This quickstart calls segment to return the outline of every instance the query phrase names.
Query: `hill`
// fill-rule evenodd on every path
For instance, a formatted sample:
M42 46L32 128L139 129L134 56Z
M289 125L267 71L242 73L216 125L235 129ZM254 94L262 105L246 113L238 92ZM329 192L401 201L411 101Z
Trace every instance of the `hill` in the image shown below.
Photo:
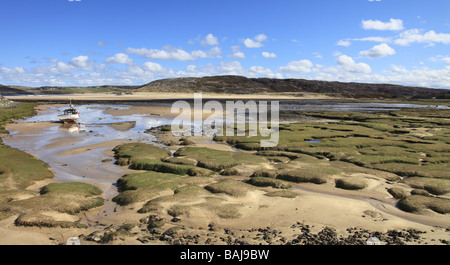
M31 93L26 91L22 89L12 87L8 86L5 86L0 84L0 95L16 95L18 94L22 95L27 94L31 94Z
M252 94L269 93L292 92L302 92L319 93L334 96L341 96L351 98L450 98L450 90L415 87L386 84L350 83L319 81L300 79L281 79L259 78L248 78L240 76L211 76L207 77L194 77L163 79L154 81L139 87L134 91L147 92L205 92L239 94Z
M387 84L351 83L322 81L299 79L248 78L241 76L225 75L227 76L189 77L164 79L156 80L141 86L117 86L111 85L80 87L54 87L46 86L34 88L32 87L8 86L0 85L0 95L27 94L47 95L56 94L112 93L125 94L136 92L159 92L174 93L178 92L187 93L199 92L208 93L245 94L257 94L291 92L292 93L316 93L331 96L350 98L383 98L406 99L429 99L433 98L442 99L450 99L450 90L446 89L438 89Z

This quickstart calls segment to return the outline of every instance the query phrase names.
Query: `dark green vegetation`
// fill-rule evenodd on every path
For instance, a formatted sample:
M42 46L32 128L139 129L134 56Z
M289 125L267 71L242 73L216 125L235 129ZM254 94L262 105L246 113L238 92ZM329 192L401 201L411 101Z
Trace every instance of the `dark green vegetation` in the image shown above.
M62 213L73 214L103 205L102 191L91 185L83 183L55 183L49 184L41 189L39 195L25 189L37 181L54 177L46 163L27 153L0 143L0 220L15 215L19 215L14 224L23 226L72 227L84 227L80 224L75 222L55 221L52 217L42 214L42 212L50 211ZM0 129L2 133L8 133L4 127L6 123L29 116L32 116L35 112L34 107L38 104L32 103L22 103L8 104L8 108L0 108Z
M414 212L419 213L426 209L432 210L438 213L445 214L450 213L450 200L445 198L433 197L418 195L412 195L404 198L398 202L398 207L403 210L409 212Z
M0 138L0 191L5 191L15 189L19 190L24 189L36 181L53 177L51 172L46 164L35 157L17 149L4 145ZM34 108L37 104L33 103L16 103L14 104L9 104L10 107L6 108L0 108L0 133L10 133L4 128L5 124L24 117L31 116L35 113Z
M231 168L238 165L245 164L257 164L265 162L266 160L262 158L252 155L240 152L235 152L214 150L206 148L200 147L188 147L186 148L180 148L176 153L175 151L174 156L188 158L197 161L197 166L209 169L218 172L222 171L222 170Z
M343 189L352 190L358 190L363 189L367 187L367 183L361 178L352 177L349 177L345 178L340 178L335 180L336 187Z
M34 107L38 105L37 103L28 103L24 102L18 103L6 100L4 102L2 99L3 104L0 104L0 134L6 134L9 132L3 127L8 123L12 122L14 120L20 119L24 117L28 117L34 115L35 113Z
M255 186L266 187L270 187L282 189L288 189L292 187L290 184L282 180L278 179L263 177L253 177L248 180L247 183Z
M251 186L246 184L242 184L242 182L231 179L224 179L209 185L204 188L213 193L223 193L231 196L240 197L245 196L250 189L252 188Z

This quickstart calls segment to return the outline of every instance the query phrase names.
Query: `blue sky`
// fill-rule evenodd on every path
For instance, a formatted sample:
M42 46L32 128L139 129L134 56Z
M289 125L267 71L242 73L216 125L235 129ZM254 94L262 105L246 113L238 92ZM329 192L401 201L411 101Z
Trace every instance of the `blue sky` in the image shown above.
M126 0L6 0L0 2L0 84L37 86L50 85L139 85L161 78L220 75L241 75L249 77L296 78L350 82L387 83L444 88L450 87L450 1L446 0L314 0L275 1L255 0L226 1L210 0L166 0L162 1Z

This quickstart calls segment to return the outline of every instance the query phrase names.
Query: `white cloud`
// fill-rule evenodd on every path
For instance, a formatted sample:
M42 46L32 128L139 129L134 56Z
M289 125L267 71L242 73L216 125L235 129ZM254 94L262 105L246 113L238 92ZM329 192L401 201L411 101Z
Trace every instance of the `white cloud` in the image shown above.
M384 43L391 42L391 38L385 37L371 36L373 37L358 38L354 38L350 40L357 41L366 41L377 42Z
M240 62L236 61L231 61L229 62L220 62L220 67L218 70L218 72L220 72L232 75L242 75L245 71Z
M289 63L285 66L280 67L279 70L281 72L302 73L308 73L312 72L313 63L311 61L304 59L305 60L293 61Z
M411 44L412 43L425 43L430 45L434 45L436 43L446 44L450 44L450 34L444 33L437 33L434 31L429 31L424 34L421 34L420 30L416 29L412 29L401 33L399 37L399 38L394 41L395 44L403 46L407 46Z
M274 53L264 52L262 52L262 56L266 58L275 58L278 56Z
M260 34L256 36L255 37L254 39L259 42L262 42L267 40L267 36L264 34Z
M264 66L252 66L249 68L248 75L252 77L259 76L261 76L271 78L283 78L281 73L274 73L271 69L263 67Z
M263 46L264 45L260 42L255 41L251 39L248 38L244 40L244 45L248 48L259 48Z
M391 30L395 31L402 30L403 28L403 21L400 19L394 19L390 18L389 22L384 22L377 20L362 20L362 28L366 30Z
M191 55L196 59L211 58L222 58L221 55L222 51L220 47L214 47L209 50L205 51L196 50L192 52L191 51Z
M391 68L392 72L397 73L401 73L403 74L408 73L408 70L404 67L403 66L391 65Z
M429 60L433 62L437 62L441 61L445 63L450 64L450 57L448 56L447 56L438 55L434 57L430 57Z
M245 46L248 48L259 48L265 46L261 43L267 40L267 36L263 34L260 34L254 37L254 39L248 38L247 38L243 41Z
M9 68L2 67L1 69L0 67L0 72L6 74L21 74L25 73L25 72L24 68L20 67L15 67L11 69Z
M364 63L355 63L355 61L349 56L345 55L341 55L337 60L338 65L338 69L336 70L352 73L369 73L372 71L370 66Z
M166 47L164 50L155 49L139 48L140 49L132 48L127 48L126 52L129 53L135 54L146 58L156 59L169 60L173 60L188 61L195 60L195 59L192 55L185 51L180 49Z
M237 51L235 52L231 55L230 55L227 57L238 59L242 59L246 57L244 53L241 51Z
M352 44L351 43L349 40L340 40L335 44L341 46L348 47Z
M448 57L443 57L441 60L446 63L449 64L450 64L450 57L446 56Z
M169 46L165 46L162 50L156 49L152 49L142 48L138 49L134 48L127 48L126 52L138 55L147 58L154 59L169 60L188 61L192 61L205 58L221 58L221 47L215 47L207 51L203 51L197 50L193 51L190 53L180 49Z
M339 40L336 44L337 45L347 47L351 46L352 42L350 41L367 41L374 42L387 43L391 42L391 38L385 37L371 36L373 37L356 38L352 38Z
M201 41L201 44L205 46L210 46L219 45L219 42L217 37L216 37L212 34L208 34L205 38L205 39Z
M123 53L118 53L113 56L106 59L106 63L125 64L129 64L133 63L133 61L127 54Z
M59 73L68 72L76 70L76 68L72 65L67 64L63 62L57 62L56 64L48 67L42 67L37 70L43 73Z
M74 66L88 71L93 69L93 62L89 60L88 56L82 56L84 55L76 57L75 57L71 59L69 63Z
M146 62L144 63L143 64L143 69L153 74L161 76L173 76L174 74L173 70L167 68L157 63L151 62Z
M318 52L313 52L313 54L316 58L323 59L323 56Z
M374 46L372 49L364 51L361 51L360 54L366 56L370 58L378 58L385 57L389 55L393 55L396 53L395 50L386 44L384 43L382 43L382 44Z

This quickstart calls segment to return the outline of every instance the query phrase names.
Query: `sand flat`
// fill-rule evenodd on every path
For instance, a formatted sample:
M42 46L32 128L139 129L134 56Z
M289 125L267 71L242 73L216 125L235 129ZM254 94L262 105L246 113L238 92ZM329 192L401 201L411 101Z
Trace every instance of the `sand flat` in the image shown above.
M194 99L194 93L181 93L149 92L134 92L133 94L117 95L109 93L83 94L52 95L42 95L38 97L28 96L14 96L12 97L4 96L9 99L34 100L67 100L68 102L72 99L73 100L100 101L115 101L138 100L161 100L184 99ZM285 93L248 94L238 94L216 93L202 93L203 99L258 99L264 100L275 99L324 99L337 98L319 94L306 92L296 93L287 92Z

